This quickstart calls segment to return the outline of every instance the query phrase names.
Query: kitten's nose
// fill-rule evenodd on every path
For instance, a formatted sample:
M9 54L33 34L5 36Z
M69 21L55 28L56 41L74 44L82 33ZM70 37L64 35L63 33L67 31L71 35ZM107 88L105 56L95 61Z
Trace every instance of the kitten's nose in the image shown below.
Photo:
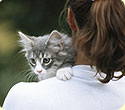
M43 71L41 70L37 70L38 73L41 73Z

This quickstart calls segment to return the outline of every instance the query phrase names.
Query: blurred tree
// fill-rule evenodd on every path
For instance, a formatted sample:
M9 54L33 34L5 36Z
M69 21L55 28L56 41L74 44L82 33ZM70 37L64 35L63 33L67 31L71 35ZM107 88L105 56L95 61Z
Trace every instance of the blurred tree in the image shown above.
M0 4L0 105L2 106L3 101L6 96L7 93L12 86L16 83L22 81L27 81L26 79L26 75L28 72L28 66L26 61L23 55L19 53L20 48L19 47L17 42L18 38L17 32L18 30L22 31L27 34L32 35L37 35L35 36L46 34L55 29L59 29L58 22L58 18L60 13L63 8L65 1L54 0L3 0Z

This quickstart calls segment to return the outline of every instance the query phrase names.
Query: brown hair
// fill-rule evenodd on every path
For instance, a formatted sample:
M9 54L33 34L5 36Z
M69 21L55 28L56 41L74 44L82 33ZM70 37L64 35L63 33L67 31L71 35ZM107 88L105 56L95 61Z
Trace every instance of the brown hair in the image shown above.
M71 0L67 1L66 7L70 7L71 9L74 13L77 24L80 30L79 34L75 40L76 45L76 49L79 49L83 51L85 55L89 58L96 67L98 73L103 72L106 74L106 77L102 79L98 79L103 83L107 83L114 78L120 79L121 78L125 75L125 19L125 7L124 3L120 0L74 0ZM115 71L121 71L122 73L121 75L117 76L115 76Z

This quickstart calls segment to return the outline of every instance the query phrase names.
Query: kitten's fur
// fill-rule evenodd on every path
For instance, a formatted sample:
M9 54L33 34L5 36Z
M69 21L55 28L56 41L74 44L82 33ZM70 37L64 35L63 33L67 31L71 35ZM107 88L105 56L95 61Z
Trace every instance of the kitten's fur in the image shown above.
M23 32L19 32L19 35L21 39L19 42L23 48L22 52L23 50L25 53L25 55L29 62L29 64L33 70L38 76L38 79L41 80L46 79L52 77L56 75L59 79L66 80L71 78L72 74L72 68L71 70L72 65L74 62L74 52L72 48L72 42L71 38L64 34L57 32L59 31L53 30L50 35L46 35L38 37L31 37L22 33Z

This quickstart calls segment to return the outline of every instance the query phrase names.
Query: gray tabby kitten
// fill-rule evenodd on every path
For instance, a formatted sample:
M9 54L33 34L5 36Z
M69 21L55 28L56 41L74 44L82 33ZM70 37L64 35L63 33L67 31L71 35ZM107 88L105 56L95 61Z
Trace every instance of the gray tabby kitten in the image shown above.
M19 42L23 48L22 52L23 50L25 53L25 55L29 63L29 64L34 72L34 73L38 75L38 79L41 80L49 78L55 76L60 79L63 80L67 80L71 78L72 76L72 68L71 70L72 65L74 62L74 52L72 48L72 42L71 38L64 34L57 32L59 31L53 30L50 35L46 35L38 37L31 37L20 32L19 33L20 38L21 38Z

